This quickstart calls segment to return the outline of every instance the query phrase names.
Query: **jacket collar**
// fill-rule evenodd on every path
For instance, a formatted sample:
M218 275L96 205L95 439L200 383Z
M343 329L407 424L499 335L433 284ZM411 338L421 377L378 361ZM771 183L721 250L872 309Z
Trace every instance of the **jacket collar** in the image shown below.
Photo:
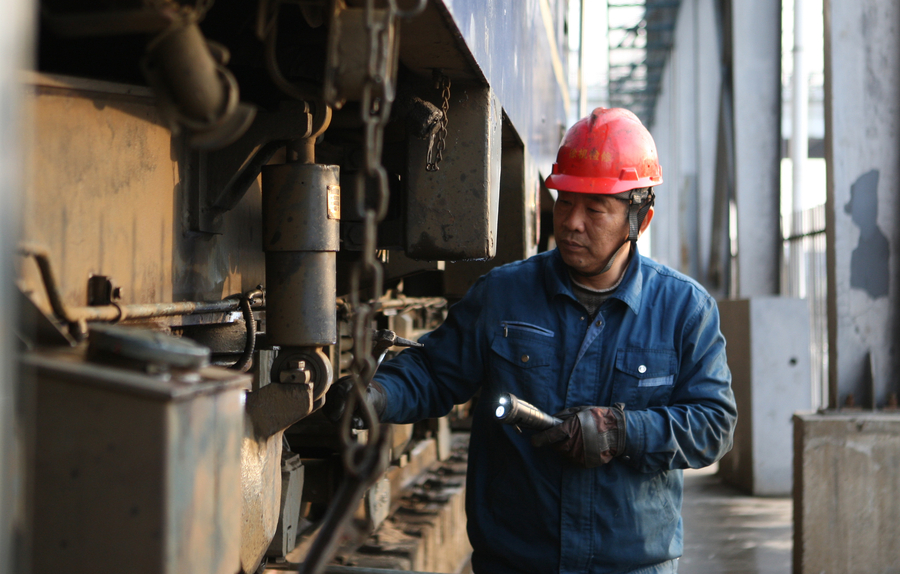
M632 256L621 283L611 296L624 302L636 314L640 308L642 296L643 276L642 270L643 262L636 245ZM558 249L554 249L546 261L546 267L544 275L545 286L548 294L551 298L557 295L564 295L577 301L572 290L571 280L567 267L563 261Z

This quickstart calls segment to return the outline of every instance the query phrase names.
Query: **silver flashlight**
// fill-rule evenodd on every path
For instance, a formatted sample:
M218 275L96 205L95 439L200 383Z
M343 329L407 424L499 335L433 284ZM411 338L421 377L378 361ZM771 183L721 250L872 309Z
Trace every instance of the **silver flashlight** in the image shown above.
M509 393L502 393L497 401L494 413L497 420L505 424L515 425L536 430L545 430L562 423L562 420L546 413L525 401L520 399Z

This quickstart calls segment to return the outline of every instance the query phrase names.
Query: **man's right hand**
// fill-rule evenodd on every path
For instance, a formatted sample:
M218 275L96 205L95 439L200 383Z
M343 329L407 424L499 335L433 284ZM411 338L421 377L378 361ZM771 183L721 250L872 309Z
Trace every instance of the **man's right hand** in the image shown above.
M348 375L341 378L331 386L326 395L326 400L322 410L328 419L338 425L343 416L349 396L353 389L352 377ZM386 398L383 388L377 381L372 381L366 391L366 401L373 409L379 419L385 410ZM362 406L357 404L352 420L351 427L358 430L367 428L364 419L360 414Z

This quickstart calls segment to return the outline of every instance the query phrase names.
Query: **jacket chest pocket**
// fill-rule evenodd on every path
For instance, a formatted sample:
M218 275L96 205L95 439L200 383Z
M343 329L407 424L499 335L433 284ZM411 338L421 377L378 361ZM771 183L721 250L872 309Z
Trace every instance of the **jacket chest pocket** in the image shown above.
M675 351L667 350L627 348L617 350L614 377L613 403L621 402L626 404L626 409L637 410L649 407L668 405L675 381L677 368L677 357Z
M547 408L549 395L556 382L555 372L556 356L555 339L552 332L548 331L549 335L524 332L519 329L507 328L495 337L491 345L490 374L491 385L495 392L510 392L540 408Z

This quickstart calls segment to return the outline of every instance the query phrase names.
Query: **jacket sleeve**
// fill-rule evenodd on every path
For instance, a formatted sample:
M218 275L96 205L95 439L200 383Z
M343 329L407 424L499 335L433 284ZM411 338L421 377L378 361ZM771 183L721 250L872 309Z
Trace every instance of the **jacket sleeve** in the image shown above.
M447 319L435 330L420 339L424 347L406 349L394 358L382 364L374 378L383 386L386 396L386 408L381 418L384 422L407 423L446 415L454 405L464 403L472 397L482 383L484 369L485 329L480 327L482 305L486 304L488 278L481 277L463 299L451 307Z
M627 431L625 452L620 460L643 472L690 468L701 468L717 461L731 449L737 413L725 351L725 340L720 331L718 311L714 300L707 294L689 318L681 334L679 366L674 389L667 406L625 412Z

